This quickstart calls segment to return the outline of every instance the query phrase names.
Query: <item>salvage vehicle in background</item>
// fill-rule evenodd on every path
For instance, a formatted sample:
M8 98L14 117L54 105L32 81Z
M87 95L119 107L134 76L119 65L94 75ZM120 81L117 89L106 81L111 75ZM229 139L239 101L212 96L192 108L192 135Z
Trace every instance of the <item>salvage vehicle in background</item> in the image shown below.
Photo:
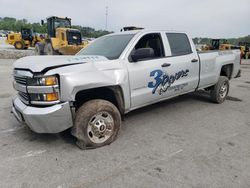
M3 33L0 33L0 37L5 37L7 36Z
M32 29L28 28L21 28L21 32L19 33L11 33L7 34L7 36L6 43L12 45L17 49L19 50L28 49L29 47L33 47L35 46L37 42L42 42L43 40L43 38L39 35L33 33Z
M114 141L118 134L121 124L121 116L135 109L181 95L203 89L210 92L211 100L216 103L223 103L229 91L229 80L240 76L240 50L234 50L197 52L191 38L185 33L160 30L135 30L107 35L97 39L75 56L37 56L21 58L14 63L14 87L19 94L13 99L12 112L19 121L28 125L30 129L38 133L57 133L70 128L72 133L77 139L77 145L81 148L96 148L109 144Z
M54 16L52 16L47 18L47 36L44 41L37 43L35 47L35 54L38 55L74 55L87 45L89 43L86 41L82 41L82 38L81 33L79 30L71 28L71 19L66 17L65 18ZM44 22L42 19L42 24L43 26Z

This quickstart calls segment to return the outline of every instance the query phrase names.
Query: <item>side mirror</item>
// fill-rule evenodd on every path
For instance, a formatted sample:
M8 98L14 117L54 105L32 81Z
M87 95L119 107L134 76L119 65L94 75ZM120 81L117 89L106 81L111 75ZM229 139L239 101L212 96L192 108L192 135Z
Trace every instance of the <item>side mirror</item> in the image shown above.
M44 20L41 20L41 25L44 25Z
M141 49L134 50L131 55L131 58L133 62L137 62L139 60L150 58L155 57L155 54L153 49L151 48L139 48Z

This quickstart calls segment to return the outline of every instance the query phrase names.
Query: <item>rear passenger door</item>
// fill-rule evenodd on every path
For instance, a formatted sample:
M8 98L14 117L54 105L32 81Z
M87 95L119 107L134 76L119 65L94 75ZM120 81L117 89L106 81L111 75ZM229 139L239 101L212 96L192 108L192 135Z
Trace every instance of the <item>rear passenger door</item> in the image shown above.
M161 78L162 79L161 83L158 87L158 92L163 98L167 98L184 93L195 90L198 85L199 77L199 61L197 53L195 47L191 45L191 41L185 33L165 33L163 38L165 46L166 51L170 51L170 55L165 58L165 64L168 66L162 66L163 74Z

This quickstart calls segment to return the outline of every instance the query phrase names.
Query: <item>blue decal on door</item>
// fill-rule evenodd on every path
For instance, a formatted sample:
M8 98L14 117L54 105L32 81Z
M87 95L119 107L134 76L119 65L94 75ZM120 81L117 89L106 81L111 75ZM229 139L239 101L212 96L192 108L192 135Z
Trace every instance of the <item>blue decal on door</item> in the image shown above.
M150 77L154 77L154 81L148 83L148 88L153 88L152 93L153 95L157 90L160 95L162 94L162 93L167 91L170 86L171 88L171 86L175 81L180 79L180 78L188 76L189 69L183 70L182 70L172 75L167 75L166 73L159 69L158 69L151 72L150 73Z

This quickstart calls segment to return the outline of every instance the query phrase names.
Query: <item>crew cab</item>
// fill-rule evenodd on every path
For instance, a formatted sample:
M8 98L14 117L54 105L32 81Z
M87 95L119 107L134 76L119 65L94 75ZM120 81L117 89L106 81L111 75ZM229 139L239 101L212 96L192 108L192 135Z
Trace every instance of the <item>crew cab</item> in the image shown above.
M13 84L18 94L13 100L12 112L19 121L26 124L32 130L38 133L58 133L70 128L72 133L77 139L77 145L81 148L95 148L109 144L114 141L118 134L121 123L121 116L135 109L177 96L204 89L210 93L212 102L221 103L225 100L229 90L229 80L240 76L240 50L197 52L191 38L184 32L177 32L161 30L136 30L111 34L98 38L87 47L74 56L33 56L21 58L14 63L14 79Z

